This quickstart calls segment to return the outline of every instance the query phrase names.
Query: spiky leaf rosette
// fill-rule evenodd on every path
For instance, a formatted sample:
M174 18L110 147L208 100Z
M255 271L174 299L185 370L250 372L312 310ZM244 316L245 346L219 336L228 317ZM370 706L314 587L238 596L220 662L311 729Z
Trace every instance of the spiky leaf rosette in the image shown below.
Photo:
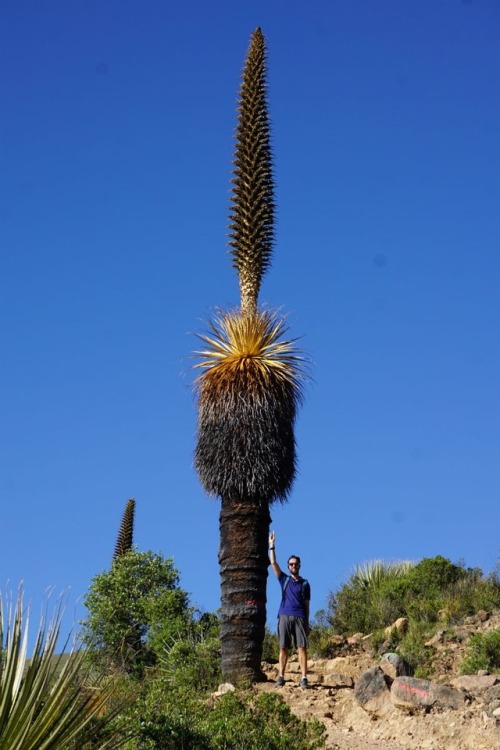
M241 308L243 312L256 312L258 296L262 278L270 264L274 235L274 193L270 129L266 95L266 48L264 36L259 28L253 33L243 72L239 98L231 203L230 224L230 245L233 264L238 273L241 298Z
M113 560L125 554L132 548L133 544L134 518L135 512L135 499L133 498L128 500L122 519L114 551Z
M285 339L286 327L284 319L270 311L260 311L250 316L237 312L220 312L211 325L211 332L199 337L207 347L196 354L202 358L198 366L204 370L196 381L199 405L198 420L198 437L195 455L195 464L204 488L209 494L236 501L272 502L286 499L294 480L296 455L293 429L297 407L301 399L304 373L304 360L294 341Z

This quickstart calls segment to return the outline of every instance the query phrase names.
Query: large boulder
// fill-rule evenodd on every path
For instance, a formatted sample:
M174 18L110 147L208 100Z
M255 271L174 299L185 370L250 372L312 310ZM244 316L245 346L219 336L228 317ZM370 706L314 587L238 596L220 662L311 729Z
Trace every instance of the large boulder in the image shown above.
M399 708L411 711L419 709L427 709L434 706L442 708L447 708L458 709L463 707L465 701L465 697L464 693L447 686L433 683L427 680L406 676L402 676L395 679L392 684L390 692L390 696L393 704Z
M390 678L388 678L380 667L376 666L364 671L356 682L354 690L354 699L363 709L372 715L381 718L387 715L393 711L393 707L390 696Z

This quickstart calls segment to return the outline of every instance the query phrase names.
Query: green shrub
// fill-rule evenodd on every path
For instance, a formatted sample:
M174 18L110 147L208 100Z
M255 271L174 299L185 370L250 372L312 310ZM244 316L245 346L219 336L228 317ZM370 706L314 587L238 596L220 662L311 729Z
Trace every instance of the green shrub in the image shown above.
M328 619L328 616L325 610L319 610L315 615L311 623L311 632L309 638L309 652L313 658L328 658L333 655L333 651L331 638L332 634L332 629Z
M434 654L433 650L425 645L435 632L435 626L431 625L426 621L422 621L410 619L408 629L404 635L399 640L394 648L407 662L410 666L414 675L420 678L428 678L432 673L432 658Z
M328 606L329 619L334 631L338 633L371 632L382 629L404 615L413 621L431 624L436 623L439 619L452 622L483 609L500 608L500 580L497 572L485 577L480 569L456 565L440 555L434 558L425 558L417 564L405 563L384 563L377 561L366 566L360 566L338 592L330 595Z
M187 687L173 690L158 678L147 697L136 710L136 720L140 730L140 739L129 744L126 750L182 750L271 750L317 750L325 745L325 727L316 720L306 722L299 719L278 694L252 691L244 693L230 692L215 700L212 705Z
M289 750L314 750L325 746L325 727L316 720L305 722L298 718L280 696L273 693L252 693L244 694L228 693L221 698L207 715L202 725L205 733L210 737L210 750Z
M464 578L467 574L466 570L462 567L454 564L442 556L439 555L433 558L425 558L409 570L406 577L409 586L414 596L426 596L431 591L441 592Z
M405 599L407 588L405 577L412 563L385 563L380 560L367 564L358 566L347 582L334 594L330 594L328 605L329 620L335 632L339 633L370 632L384 627L403 614L401 603Z
M95 576L84 602L88 611L88 617L82 624L82 640L92 648L95 660L102 665L121 670L139 678L145 668L155 663L157 653L168 638L182 629L192 616L187 594L179 587L179 575L172 562L158 553L131 550L113 561L111 569Z
M263 647L262 660L266 662L273 663L277 662L279 657L279 640L276 630L274 633L268 628L266 626Z
M199 728L203 712L208 709L192 689L187 687L174 689L160 677L153 677L143 684L144 690L129 713L129 721L133 727L133 737L126 746L126 750L196 750L210 750L209 738Z
M461 666L461 670L462 674L474 674L481 670L485 670L492 671L500 668L500 628L489 633L477 634L471 636L466 655Z
M194 619L185 625L185 627L167 640L158 656L159 666L163 678L176 688L188 687L201 692L214 690L221 680L220 647L220 631L218 618L214 615L208 613L203 615L198 620Z

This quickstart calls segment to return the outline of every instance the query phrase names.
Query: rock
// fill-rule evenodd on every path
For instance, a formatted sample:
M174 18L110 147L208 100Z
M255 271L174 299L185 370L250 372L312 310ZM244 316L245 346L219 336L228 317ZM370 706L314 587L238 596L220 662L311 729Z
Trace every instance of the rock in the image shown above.
M373 660L366 654L364 653L356 656L337 657L329 660L325 668L325 674L334 673L351 676L356 680L364 670L369 668L373 664Z
M216 695L222 695L228 692L233 692L235 691L235 687L233 684L229 683L223 683L218 686L218 689Z
M440 644L444 643L444 637L445 631L443 630L438 630L432 638L425 643L426 648L427 647L435 647Z
M354 645L358 643L364 638L364 634L359 632L354 634L351 637L347 638L347 643L351 645Z
M475 675L464 675L451 680L451 684L454 688L475 692L480 692L495 685L499 681L496 675L487 675L483 676Z
M332 687L341 687L354 688L354 681L351 676L334 673L324 674L321 684L325 686Z
M335 635L335 634L330 637L330 644L335 647L342 646L345 642L345 637L341 635Z
M329 661L328 659L321 658L315 659L308 659L308 670L316 672L325 672L327 668Z
M464 706L465 699L465 695L461 692L445 685L440 685L436 683L432 683L426 680L403 676L395 679L391 687L391 701L399 708L410 710L435 706L446 708L458 709Z
M500 675L496 675L497 679L497 683L492 687L488 688L483 692L481 694L481 698L486 709L491 716L497 708L500 708Z
M354 690L354 699L361 707L370 714L380 718L388 715L394 709L390 699L389 680L382 670L378 667L374 667L365 671L356 682Z
M494 710L493 709L492 716L495 718L500 718L500 707L499 707Z
M376 651L377 654L381 656L385 653L391 648L391 644L390 640L385 640L384 642L379 645Z
M210 697L207 700L207 705L213 707L218 699L223 695L228 692L235 691L235 686L230 683L223 683L218 686L218 691L211 693Z
M392 624L386 628L385 627L384 633L387 637L391 637L395 633L400 636L404 635L407 631L408 627L408 618L404 617L399 618Z
M380 666L386 675L392 679L394 679L399 676L407 676L411 675L411 669L407 662L399 655L393 652L389 652L382 655L380 662Z
M497 684L493 687L487 690L486 699L490 702L494 700L500 700L500 675L498 674L494 676L497 678Z
M443 708L450 708L456 710L463 708L466 697L463 692L454 689L448 686L431 683L431 695L433 699L433 705Z
M391 689L391 699L396 707L410 710L418 708L429 707L433 704L430 692L430 682L426 680L403 676L395 679L392 684Z
M481 610L477 612L477 617L480 622L484 622L488 621L491 615L491 613L485 611L485 610Z

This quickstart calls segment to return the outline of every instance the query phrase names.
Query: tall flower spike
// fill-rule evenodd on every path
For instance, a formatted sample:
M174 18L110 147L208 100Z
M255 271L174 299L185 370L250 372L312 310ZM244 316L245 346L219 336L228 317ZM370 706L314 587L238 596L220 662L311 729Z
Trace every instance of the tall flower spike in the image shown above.
M123 515L114 551L113 560L125 554L132 548L133 544L134 518L135 514L135 499L131 497L128 501Z
M254 313L257 309L257 302L262 278L270 264L274 238L274 189L269 119L266 95L267 91L266 76L266 44L261 29L257 28L253 33L245 64L239 95L238 116L232 185L229 243L234 266L238 272L241 300L241 310L243 314Z

